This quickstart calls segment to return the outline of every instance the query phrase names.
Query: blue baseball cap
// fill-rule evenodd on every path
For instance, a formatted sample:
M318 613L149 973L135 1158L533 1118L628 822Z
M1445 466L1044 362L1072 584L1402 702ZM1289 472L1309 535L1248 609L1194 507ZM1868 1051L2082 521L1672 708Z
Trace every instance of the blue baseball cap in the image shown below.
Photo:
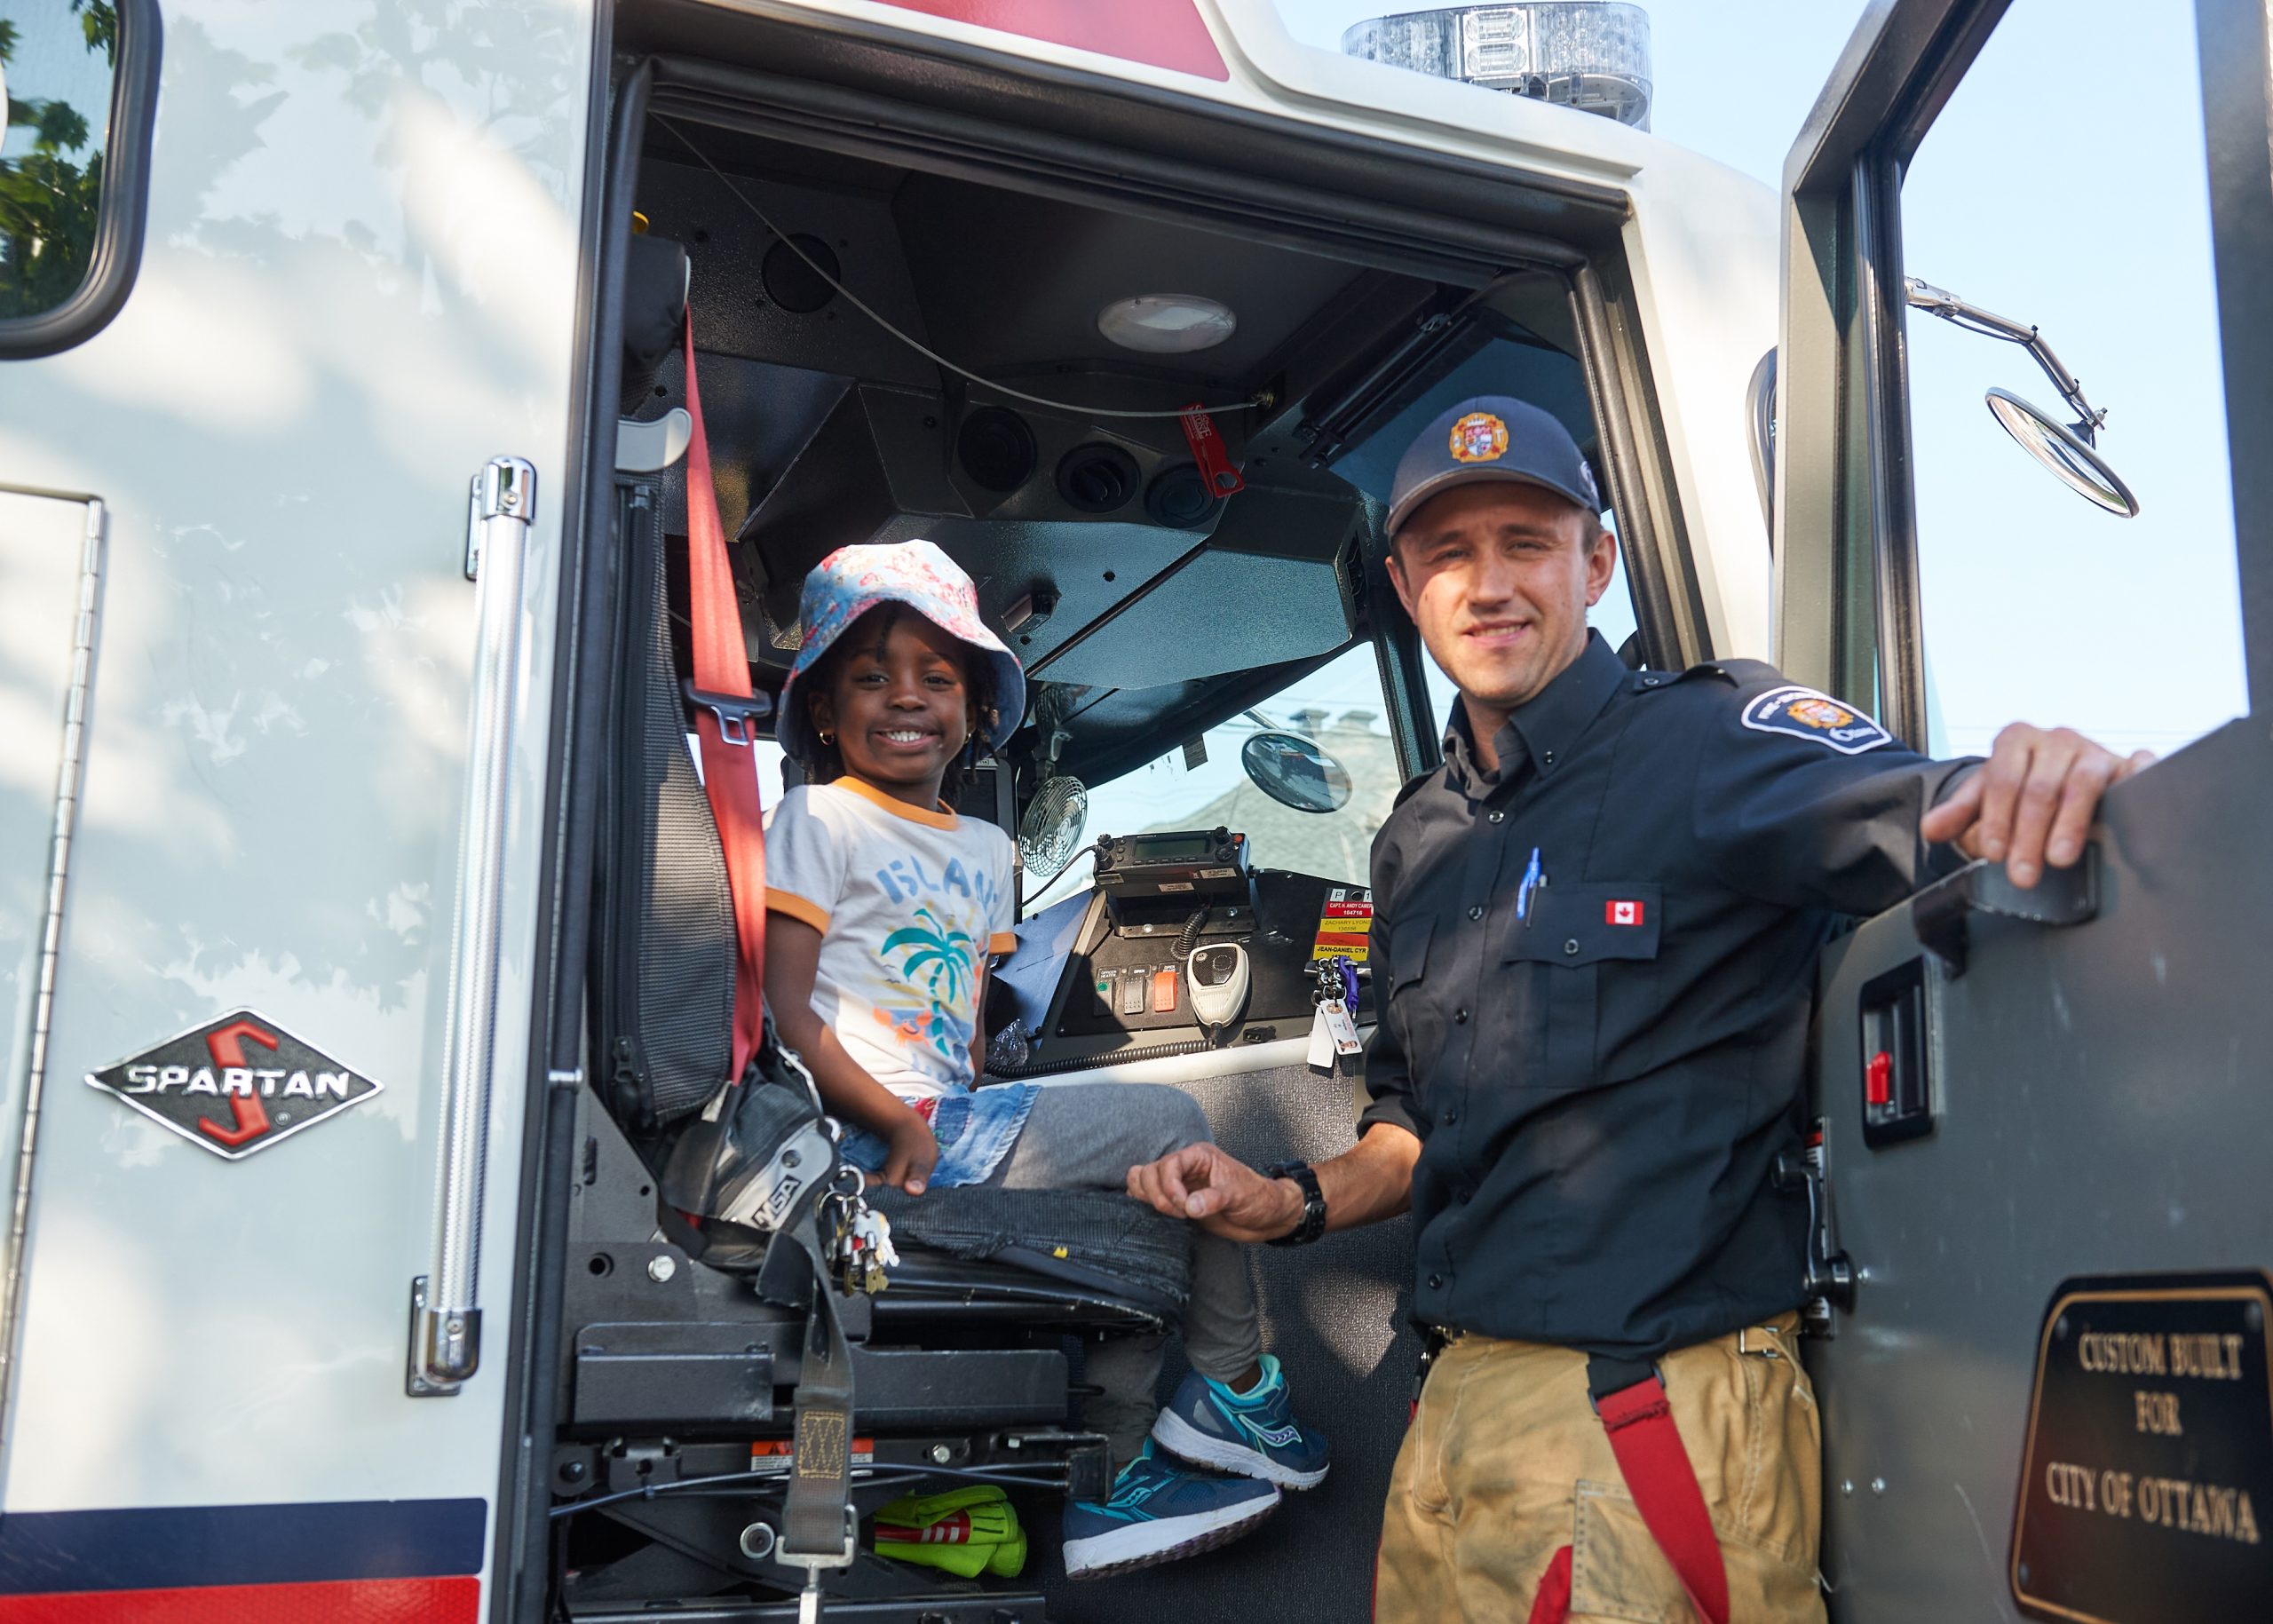
M1556 417L1539 407L1506 396L1481 396L1464 400L1437 416L1415 440L1398 464L1391 490L1386 530L1393 537L1418 508L1438 493L1462 485L1497 479L1529 483L1556 493L1598 517L1603 509L1593 474L1573 438Z

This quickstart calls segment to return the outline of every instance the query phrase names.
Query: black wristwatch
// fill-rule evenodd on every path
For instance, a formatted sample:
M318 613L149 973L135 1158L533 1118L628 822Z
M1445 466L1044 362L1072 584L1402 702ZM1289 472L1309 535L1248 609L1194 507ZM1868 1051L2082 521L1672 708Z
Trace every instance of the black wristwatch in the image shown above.
M1303 1246L1314 1242L1324 1234L1327 1217L1326 1202L1315 1171L1307 1161L1295 1161L1279 1163L1269 1168L1265 1176L1272 1179L1287 1178L1294 1180L1303 1191L1304 1202L1302 1214L1295 1228L1287 1234L1269 1240L1268 1245L1285 1247Z

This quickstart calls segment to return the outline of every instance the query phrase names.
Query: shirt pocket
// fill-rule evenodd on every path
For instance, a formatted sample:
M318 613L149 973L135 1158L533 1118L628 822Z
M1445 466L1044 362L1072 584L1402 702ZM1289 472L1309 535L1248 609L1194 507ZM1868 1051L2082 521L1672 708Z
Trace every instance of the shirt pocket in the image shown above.
M1540 1012L1514 1079L1517 1087L1570 1091L1593 1087L1599 1080L1598 1057L1604 1051L1603 978L1634 974L1626 964L1655 961L1660 942L1662 891L1656 883L1589 883L1546 885L1533 891L1525 918L1511 924L1501 959L1532 978L1533 1009Z
M1424 984L1435 922L1433 915L1417 915L1392 923L1389 934L1390 973L1387 988L1377 992L1383 1018L1390 1021L1417 1090L1430 1057L1418 1052L1415 1037L1437 1024L1425 1019L1429 989Z

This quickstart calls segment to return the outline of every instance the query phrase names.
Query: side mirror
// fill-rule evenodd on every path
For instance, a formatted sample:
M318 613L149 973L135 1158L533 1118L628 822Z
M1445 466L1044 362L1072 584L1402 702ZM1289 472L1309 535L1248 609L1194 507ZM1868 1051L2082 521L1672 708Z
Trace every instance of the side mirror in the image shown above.
M1986 392L1985 402L2000 424L2029 453L2071 488L2106 511L2125 517L2135 517L2141 510L2136 497L2102 456L2072 429L2059 423L2039 408L2004 389L1992 387Z
M1345 767L1311 740L1297 733L1267 730L1250 736L1241 747L1241 765L1250 780L1273 799L1303 812L1329 813L1348 804L1353 786Z
M1915 278L1906 278L1906 302L1966 330L2021 345L2039 366L2078 419L2067 425L2008 391L1994 387L1986 392L1985 403L2013 439L2062 481L2101 508L2122 517L2136 517L2141 508L2135 496L2095 448L2096 433L2105 424L2106 411L2091 408L2078 380L2069 373L2036 328L2013 321Z

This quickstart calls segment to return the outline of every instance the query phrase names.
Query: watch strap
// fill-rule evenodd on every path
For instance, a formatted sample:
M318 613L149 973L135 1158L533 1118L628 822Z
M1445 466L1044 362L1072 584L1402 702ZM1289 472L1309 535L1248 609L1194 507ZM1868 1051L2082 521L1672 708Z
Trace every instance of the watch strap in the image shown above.
M1287 1234L1271 1240L1266 1244L1282 1247L1303 1246L1317 1241L1324 1233L1327 1216L1326 1202L1316 1172L1307 1161L1295 1161L1276 1164L1266 1171L1271 1179L1288 1178L1295 1182L1303 1193L1303 1210L1295 1228Z

